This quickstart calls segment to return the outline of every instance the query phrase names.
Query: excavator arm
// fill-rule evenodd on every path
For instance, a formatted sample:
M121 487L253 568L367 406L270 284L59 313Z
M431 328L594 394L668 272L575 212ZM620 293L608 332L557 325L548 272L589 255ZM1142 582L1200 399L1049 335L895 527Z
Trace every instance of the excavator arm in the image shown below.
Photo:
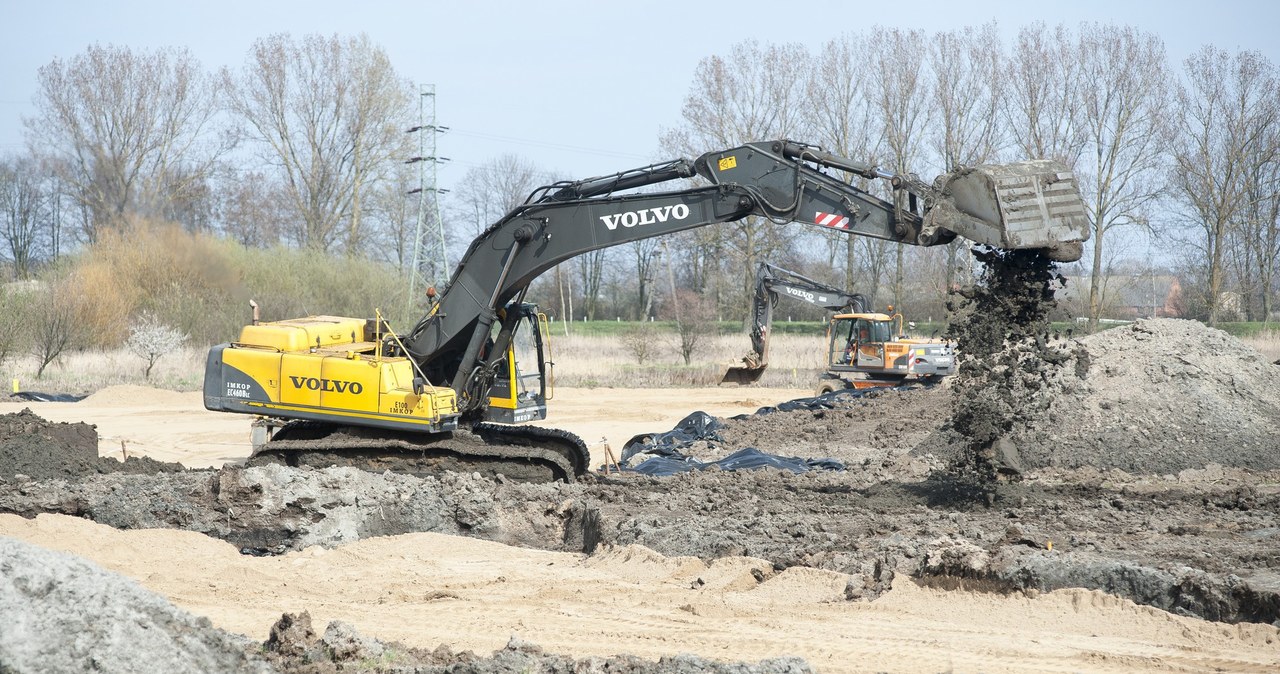
M846 293L794 272L763 262L757 271L751 318L751 336L752 352L743 358L743 365L728 368L721 382L743 384L757 382L767 366L773 311L781 295L833 312L842 313L860 313L869 311L870 306L865 296L855 293Z
M705 154L693 161L677 160L604 177L545 186L485 231L470 246L436 305L404 338L403 346L429 384L453 387L463 414L482 409L493 374L504 354L519 312L506 310L520 303L531 282L547 269L588 251L756 215L779 223L798 222L922 247L946 243L960 235L982 244L1006 248L1045 248L1057 259L1076 259L1088 232L1082 203L1069 170L1043 162L976 168L940 177L932 186L799 143L783 140L755 143ZM888 202L824 172L830 168L887 181L895 199ZM629 191L693 177L696 186L664 191ZM491 329L502 320L495 340Z

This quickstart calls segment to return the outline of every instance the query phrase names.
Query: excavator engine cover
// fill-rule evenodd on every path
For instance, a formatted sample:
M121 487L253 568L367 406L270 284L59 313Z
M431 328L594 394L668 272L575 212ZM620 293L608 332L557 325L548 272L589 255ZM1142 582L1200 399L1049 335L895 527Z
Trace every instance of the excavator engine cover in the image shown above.
M1083 252L1083 243L1089 237L1089 224L1073 173L1060 163L1048 160L1035 160L1001 165L985 165L961 169L938 177L934 186L941 196L925 216L925 229L945 229L970 240L1003 249L1045 249L1052 259L1065 262L1079 260Z

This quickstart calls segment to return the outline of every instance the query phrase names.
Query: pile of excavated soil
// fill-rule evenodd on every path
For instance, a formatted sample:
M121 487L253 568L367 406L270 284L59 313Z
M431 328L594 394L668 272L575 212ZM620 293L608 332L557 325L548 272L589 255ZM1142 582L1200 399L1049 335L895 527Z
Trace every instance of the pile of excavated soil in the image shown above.
M98 436L94 426L83 423L55 423L45 420L27 408L18 413L0 415L0 478L12 478L18 474L37 479L70 478L92 474L118 472L141 474L182 471L183 467L176 463L163 463L147 457L130 457L123 462L98 455Z
M5 618L0 633L0 672L271 672L271 667L246 651L248 640L213 628L207 619L195 617L125 578L72 555L51 551L10 538L0 536L0 614Z
M1005 435L1017 451L1024 469L1069 468L1117 469L1136 474L1171 474L1215 465L1260 470L1280 469L1280 369L1246 344L1221 331L1191 320L1153 319L1071 340L1052 337L1043 344L1061 363L1037 363L1027 354L1042 347L1032 338L1011 356L1018 366L991 368L986 381L998 377L1019 395L1019 415L1006 422ZM833 409L804 409L724 420L718 441L696 443L685 452L701 460L715 460L749 445L776 454L838 459L848 465L895 464L899 467L888 479L914 479L922 469L960 460L973 449L948 418L956 397L973 393L949 383L942 386L883 392L835 403ZM998 406L1005 414L1015 410L1010 406Z
M124 384L101 389L84 398L83 402L87 405L101 407L135 407L145 405L163 405L168 404L181 405L185 402L187 395L179 392L143 386Z
M1053 403L1048 412L1016 430L1013 437L1026 464L1033 466L1117 468L1132 473L1169 474L1214 464L1259 470L1280 468L1280 370L1249 346L1223 332L1190 320L1152 319L1097 333L1081 340L1089 354L1087 371L1082 378L1068 369L1047 380Z

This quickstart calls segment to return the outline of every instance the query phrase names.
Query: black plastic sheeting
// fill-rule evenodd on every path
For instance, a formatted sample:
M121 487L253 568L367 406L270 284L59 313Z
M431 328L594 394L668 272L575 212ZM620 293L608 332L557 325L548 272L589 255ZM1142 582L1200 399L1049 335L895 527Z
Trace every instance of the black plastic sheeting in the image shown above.
M82 395L60 394L53 394L24 391L9 394L13 397L21 400L35 402L77 402L87 397Z
M731 418L738 420L780 411L785 412L800 410L808 410L813 411L834 409L840 401L882 395L890 391L903 391L919 388L923 384L912 384L893 387L881 387L861 389L840 389L815 397L801 398L781 403L776 406L759 408L753 415L737 415Z
M724 442L719 433L724 423L704 412L698 410L680 421L670 432L635 435L624 444L619 465L623 470L654 476L663 476L715 467L721 470L745 470L761 468L774 468L799 473L815 470L845 470L845 465L833 459L807 459L769 454L752 447L744 448L717 461L705 462L686 456L681 450L699 441ZM782 411L809 410L813 411L832 409L842 401L910 389L919 385L886 388L844 389L814 397L791 400L775 406L761 408L752 415L738 415L732 418L736 420ZM651 456L633 467L629 464L632 458L642 454Z
M721 470L747 470L763 468L772 468L801 473L816 469L835 470L845 470L844 464L832 459L804 459L797 457L786 457L764 453L750 446L717 461L703 462L683 455L678 452L668 455L654 456L633 467L622 465L623 470L654 476L667 476L697 470L704 470L714 467Z

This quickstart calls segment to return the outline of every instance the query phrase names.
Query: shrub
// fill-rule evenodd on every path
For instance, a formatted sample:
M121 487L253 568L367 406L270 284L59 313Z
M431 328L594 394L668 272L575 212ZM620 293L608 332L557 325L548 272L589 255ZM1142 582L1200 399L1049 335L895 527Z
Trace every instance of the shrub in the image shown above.
M91 339L91 323L86 317L90 315L92 308L84 296L75 291L79 279L71 277L56 281L42 296L36 298L31 312L32 322L32 353L38 360L36 379L41 378L46 368L69 349L84 348Z
M643 365L646 361L656 353L656 347L655 338L659 335L657 331L647 323L640 323L627 330L622 334L622 341L626 349L636 360L637 364Z
M126 343L126 349L147 361L143 378L149 381L152 370L157 360L162 356L177 350L186 342L187 336L179 330L163 323L145 311L131 329L131 333Z
M0 285L0 317L4 317L4 328L0 332L0 365L26 348L30 342L28 334L34 321L31 315L33 292L21 284Z

